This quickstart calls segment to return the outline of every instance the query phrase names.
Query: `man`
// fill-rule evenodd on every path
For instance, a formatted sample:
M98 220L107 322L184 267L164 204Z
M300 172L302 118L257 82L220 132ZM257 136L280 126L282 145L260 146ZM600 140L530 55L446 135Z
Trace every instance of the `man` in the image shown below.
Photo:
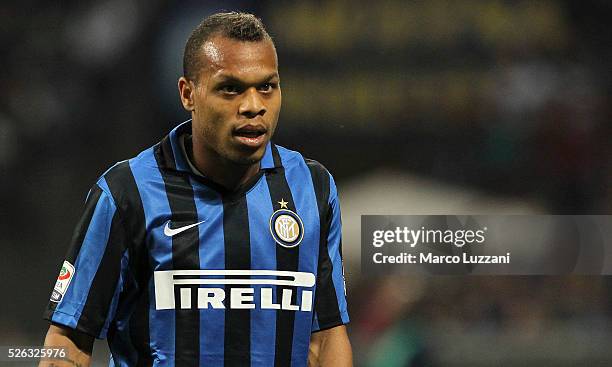
M175 128L162 141L132 159L118 163L101 176L88 195L85 212L78 226L44 316L52 322L44 343L48 346L65 346L69 352L65 365L89 365L94 337L108 338L111 355L110 366L352 366L351 350L344 324L348 323L342 267L340 215L336 188L331 175L319 164L271 142L280 111L281 95L275 46L261 22L250 13L218 13L207 18L194 30L185 47L183 76L177 81L182 102L193 118ZM43 361L41 365L61 365L56 361Z

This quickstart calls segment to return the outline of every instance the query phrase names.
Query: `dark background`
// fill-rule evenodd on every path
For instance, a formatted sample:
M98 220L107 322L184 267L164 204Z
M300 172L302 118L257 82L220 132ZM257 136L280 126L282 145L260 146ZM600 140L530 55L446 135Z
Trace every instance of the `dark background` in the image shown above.
M49 2L21 0L0 3L0 208L1 281L0 345L41 344L47 327L41 316L88 190L106 168L154 144L177 124L189 118L180 105L175 81L181 75L182 49L191 29L205 16L219 9L253 11L264 20L278 47L284 101L275 142L322 162L335 176L344 206L345 238L353 238L360 228L350 225L364 213L397 214L363 189L367 182L401 183L407 177L417 177L419 185L402 187L418 198L437 184L481 198L525 205L527 213L576 214L610 214L612 207L610 64L612 7L608 1L400 1L226 2L123 0ZM607 277L449 277L373 279L359 272L359 242L345 242L352 334L357 366L484 365L603 365L612 361L610 332L612 283ZM410 213L426 214L429 209L403 196L390 198L411 208ZM448 206L444 214L456 214L457 206ZM495 205L482 210L495 213ZM367 207L355 205L370 199Z

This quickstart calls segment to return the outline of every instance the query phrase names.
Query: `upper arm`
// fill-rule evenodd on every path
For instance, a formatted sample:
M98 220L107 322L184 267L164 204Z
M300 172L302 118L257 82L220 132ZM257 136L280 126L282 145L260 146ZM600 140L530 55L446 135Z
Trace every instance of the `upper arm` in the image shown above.
M312 328L313 332L349 323L347 307L342 254L342 228L340 206L336 186L331 174L320 165L320 197L324 199L319 201L320 223L321 233L315 299L315 313Z
M128 264L127 237L119 211L103 178L92 189L87 198L83 214L75 229L73 237L52 294L51 299L44 313L45 318L55 324L79 331L93 337L104 338L116 310L120 292L123 288Z

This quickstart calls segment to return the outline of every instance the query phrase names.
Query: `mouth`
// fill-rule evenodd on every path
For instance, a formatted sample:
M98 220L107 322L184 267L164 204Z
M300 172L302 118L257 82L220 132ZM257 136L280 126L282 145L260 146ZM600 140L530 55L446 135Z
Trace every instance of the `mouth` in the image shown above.
M256 148L260 147L265 141L267 130L266 128L260 125L253 125L249 124L236 129L232 133L234 138L241 144L249 147Z

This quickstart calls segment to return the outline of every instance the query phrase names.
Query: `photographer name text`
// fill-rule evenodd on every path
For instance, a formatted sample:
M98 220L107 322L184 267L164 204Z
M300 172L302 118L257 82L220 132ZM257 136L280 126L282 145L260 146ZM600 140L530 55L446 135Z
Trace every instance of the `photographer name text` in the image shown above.
M371 245L375 248L380 248L384 246L405 246L413 250L419 245L426 245L429 250L436 249L443 251L448 250L447 246L452 246L460 248L471 244L475 250L485 242L486 238L487 227L472 229L451 230L429 229L422 227L418 229L411 229L407 227L397 227L394 229L372 231L372 240ZM375 252L372 256L372 261L376 264L509 264L511 260L511 252L501 255L478 255L465 252L460 254L439 255L426 251L417 253L402 252L391 255Z

